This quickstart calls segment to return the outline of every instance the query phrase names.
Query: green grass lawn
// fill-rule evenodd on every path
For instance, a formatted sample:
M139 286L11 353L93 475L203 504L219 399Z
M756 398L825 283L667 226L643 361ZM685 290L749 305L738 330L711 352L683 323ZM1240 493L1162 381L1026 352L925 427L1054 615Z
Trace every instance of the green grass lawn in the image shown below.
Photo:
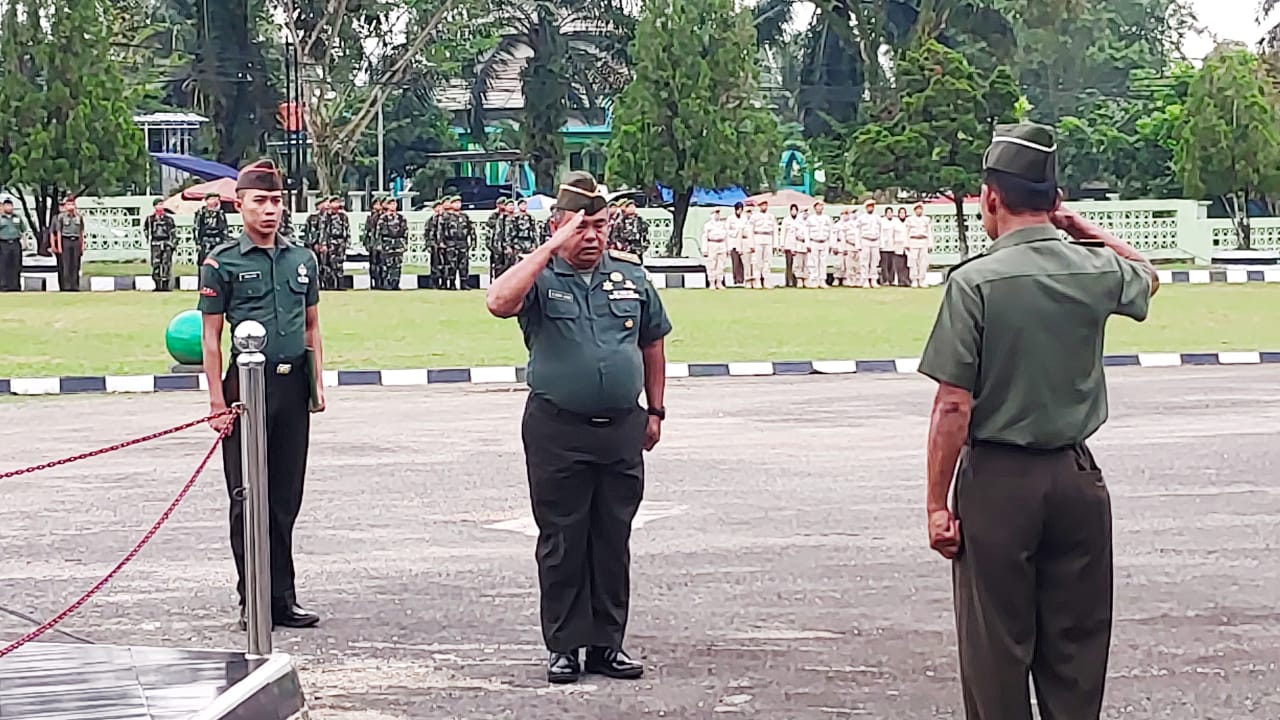
M82 264L82 274L87 277L106 277L149 276L152 268L148 262L140 261L95 261ZM173 272L176 277L196 275L196 269L194 265L178 263L173 266ZM402 269L402 274L428 274L429 268L424 265L404 265ZM348 274L366 274L366 270L361 269L348 270ZM472 273L488 270L473 266Z
M918 356L932 324L941 292L937 290L886 289L877 291L834 289L823 291L772 290L768 292L680 290L662 292L676 329L668 341L668 359L681 362L841 359L886 359ZM0 377L28 376L160 373L172 363L163 346L164 328L175 313L195 306L195 293L160 294L117 292L72 294L32 293L0 295ZM321 307L328 366L332 369L378 369L523 364L526 357L516 322L492 319L483 309L483 292L452 293L427 291L379 293L362 291L324 294ZM1280 285L1165 286L1154 301L1151 317L1143 325L1118 317L1110 325L1106 350L1111 353L1149 351L1280 350L1280 323L1276 322Z

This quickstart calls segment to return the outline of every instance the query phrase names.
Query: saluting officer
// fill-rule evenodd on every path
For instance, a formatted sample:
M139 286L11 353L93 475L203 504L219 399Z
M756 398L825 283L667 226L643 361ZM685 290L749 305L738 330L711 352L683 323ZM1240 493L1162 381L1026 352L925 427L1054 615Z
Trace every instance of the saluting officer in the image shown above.
M533 513L540 531L537 547L543 636L550 655L546 677L553 683L575 682L583 671L579 651L586 646L585 671L623 680L641 677L644 668L622 649L630 601L629 544L631 525L645 488L643 452L657 445L664 416L665 364L664 339L672 326L636 255L614 250L605 253L609 211L593 177L584 172L569 173L559 190L552 220L557 227L547 241L494 281L487 294L488 311L500 318L518 317L529 354L527 376L530 392L524 413L522 433ZM647 412L636 403L643 387L648 403Z
M282 210L283 182L272 160L261 160L244 168L239 175L236 204L244 222L244 232L236 242L225 243L214 250L201 267L199 308L203 315L203 361L213 413L221 412L240 399L234 346L225 378L223 372L222 339L224 320L234 328L246 320L258 321L267 329L265 382L266 400L267 468L272 607L273 625L297 628L315 626L320 616L297 605L293 553L293 528L301 506L309 440L310 413L323 411L323 349L317 309L319 268L315 254L278 234ZM244 542L240 430L238 426L222 444L224 472L230 497L230 538L239 580L240 626L244 630ZM216 430L233 419L213 420Z
M931 547L953 562L955 605L965 717L984 720L1022 720L1031 717L1027 673L1033 677L1043 718L1099 718L1106 675L1112 617L1112 535L1110 501L1103 475L1085 442L1108 418L1102 351L1107 318L1119 314L1142 322L1159 283L1152 265L1130 246L1060 205L1053 130L1036 124L999 125L984 158L984 177L980 200L984 229L994 241L988 251L954 268L918 370L938 382L928 443L928 525ZM947 505L953 473L956 479L954 510ZM1062 241L1059 228L1080 242Z

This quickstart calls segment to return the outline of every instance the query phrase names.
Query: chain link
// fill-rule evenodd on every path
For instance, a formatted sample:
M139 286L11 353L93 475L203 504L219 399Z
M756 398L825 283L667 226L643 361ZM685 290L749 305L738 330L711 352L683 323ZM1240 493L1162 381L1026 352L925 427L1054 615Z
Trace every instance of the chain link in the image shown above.
M235 423L231 421L223 427L198 466L174 499L145 534L121 560L100 581L64 610L37 628L0 650L0 659L43 635L78 610L107 585L125 566L131 562L154 537L171 516L193 487L222 442L233 430ZM244 410L243 405L238 404L232 407L204 418L134 440L69 458L1 475L3 479L69 463L110 452L168 435L223 417L238 415Z
M0 481L19 476L49 469L106 454L183 431L219 418L238 414L243 410L240 404L214 414L171 428L134 439L103 448L17 470L0 473Z

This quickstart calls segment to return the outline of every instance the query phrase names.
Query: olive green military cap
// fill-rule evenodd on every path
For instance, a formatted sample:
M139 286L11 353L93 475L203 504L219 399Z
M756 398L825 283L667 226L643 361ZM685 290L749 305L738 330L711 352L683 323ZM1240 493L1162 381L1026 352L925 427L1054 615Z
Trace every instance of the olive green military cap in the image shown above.
M575 171L567 174L559 187L555 205L557 209L573 213L583 211L589 215L593 215L606 208L607 200L600 192L596 180L590 173L582 171Z
M281 175L274 161L270 159L263 159L248 165L240 170L236 186L236 191L247 190L283 191L283 183Z
M1031 123L996 125L990 145L984 154L983 169L1001 171L1032 183L1057 183L1056 153L1056 139L1052 127Z
M159 206L163 204L164 200L161 198L155 198L153 201L153 207Z

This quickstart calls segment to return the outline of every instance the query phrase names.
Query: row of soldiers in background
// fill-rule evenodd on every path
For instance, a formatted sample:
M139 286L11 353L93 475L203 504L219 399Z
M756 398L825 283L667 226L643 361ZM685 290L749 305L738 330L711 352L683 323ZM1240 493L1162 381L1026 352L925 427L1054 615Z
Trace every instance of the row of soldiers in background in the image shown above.
M486 221L488 232L487 247L490 259L490 278L496 278L518 262L522 255L530 252L544 240L544 226L528 213L527 202L522 199L517 202L507 198L500 198L496 210Z
M456 195L443 198L434 204L432 217L428 219L425 230L425 246L429 255L433 286L438 289L455 290L467 290L470 271L470 253L478 246L474 224L462 211L462 198Z
M174 289L172 265L177 242L177 231L173 216L163 207L161 199L156 199L153 204L155 212L146 218L143 225L144 235L150 247L152 274L156 292L166 292ZM230 239L226 214L222 209L220 194L215 192L204 195L205 205L196 212L193 225L197 252L197 268L201 265L214 248Z
M831 274L835 285L869 288L885 286L924 287L929 254L934 242L932 225L919 202L910 215L904 206L897 209L886 207L883 216L877 215L875 200L868 199L861 214L846 209L836 218L826 215L824 202L815 202L812 211L791 204L789 216L780 223L768 212L767 202L760 202L757 208L741 202L735 206L735 217L725 220L718 209L713 210L711 219L703 229L702 248L711 289L724 289L725 263L729 260L735 285L766 289L775 251L781 248L785 258L784 282L787 287L826 288L829 264L834 264Z
M350 221L345 211L343 198L337 194L318 200L315 211L308 216L304 228L303 244L316 255L320 274L320 289L333 290L343 289L344 265L351 239Z
M374 197L371 213L365 223L362 240L369 256L369 269L371 288L377 290L399 290L403 262L408 243L408 222L404 215L399 212L397 199L387 196Z
M610 204L617 210L610 212L611 222L607 241L609 249L630 253L643 260L650 247L648 222L638 215L635 203L629 199L620 199Z

